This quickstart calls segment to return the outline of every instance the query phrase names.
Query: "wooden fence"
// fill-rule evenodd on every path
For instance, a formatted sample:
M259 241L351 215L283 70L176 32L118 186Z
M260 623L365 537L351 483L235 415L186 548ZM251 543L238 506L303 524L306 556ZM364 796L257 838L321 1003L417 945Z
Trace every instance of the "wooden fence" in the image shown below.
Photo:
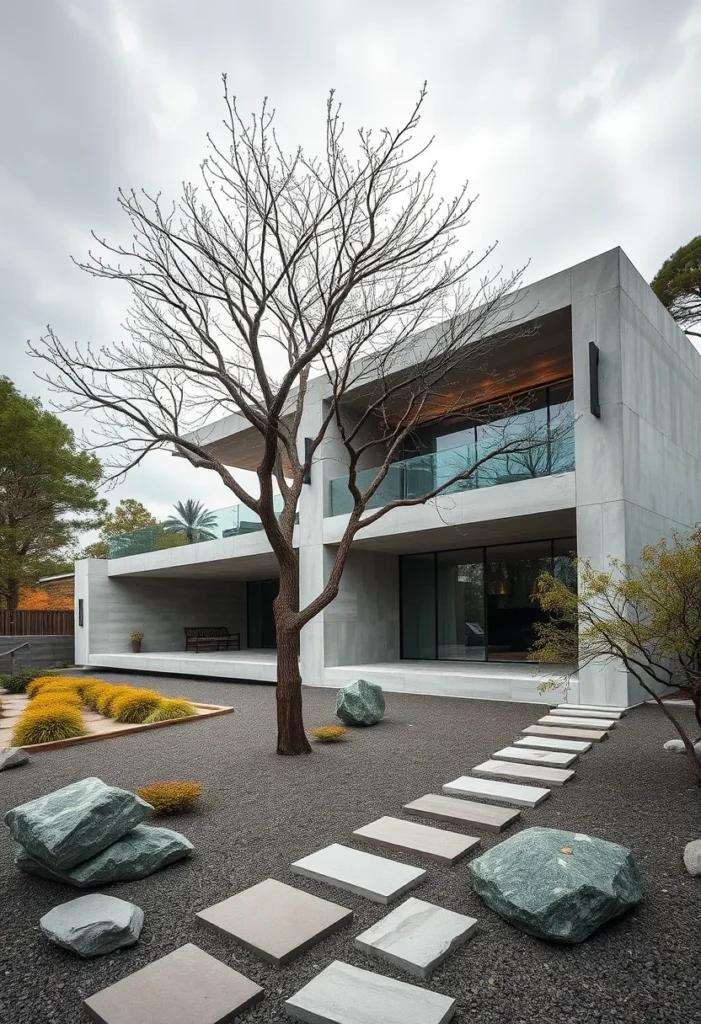
M66 610L18 610L13 613L6 610L0 610L0 636L21 636L74 635L74 612Z

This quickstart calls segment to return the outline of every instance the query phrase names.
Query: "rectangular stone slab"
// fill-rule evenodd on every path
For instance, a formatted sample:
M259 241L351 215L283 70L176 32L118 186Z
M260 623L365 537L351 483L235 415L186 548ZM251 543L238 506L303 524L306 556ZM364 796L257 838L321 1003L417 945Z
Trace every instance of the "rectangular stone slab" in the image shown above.
M470 770L477 775L501 778L512 778L518 780L546 783L550 785L562 786L576 774L573 770L564 769L532 764L517 764L491 759Z
M579 739L583 741L601 742L608 739L608 732L604 730L602 731L552 726L532 725L522 729L522 734L568 739Z
M592 743L579 740L575 740L559 739L549 735L547 736L529 736L515 740L513 745L520 748L524 747L541 750L568 751L582 754L592 749Z
M520 812L500 807L496 807L481 803L434 794L427 794L403 806L404 811L418 816L478 827L485 831L499 833L509 826L520 817Z
M612 719L577 718L573 716L551 714L538 719L538 724L542 725L563 726L575 728L612 729L616 727L616 722Z
M273 879L269 878L196 914L196 921L231 939L277 967L288 962L328 935L340 929L352 919L353 911Z
M558 708L551 710L550 714L554 714L558 716L566 716L569 718L587 718L599 720L604 719L619 721L623 716L623 712L608 712L592 710L588 710L566 707Z
M450 997L349 965L341 961L334 961L294 995L285 1002L285 1010L290 1017L312 1024L409 1024L445 1024L454 1016L456 1001Z
M457 947L464 943L473 933L477 923L475 919L411 897L371 927L356 937L354 946L425 980Z
M480 844L481 839L420 824L416 822L385 816L354 831L353 835L377 846L392 849L415 852L433 860L450 864L455 863Z
M318 880L365 897L375 902L385 904L390 902L424 881L427 875L425 870L337 844L333 844L293 863L291 868L294 873Z
M577 753L572 753L553 750L538 750L525 747L509 746L494 753L493 758L497 760L510 761L563 768L569 767L578 757Z
M186 944L85 1000L84 1005L90 1018L100 1024L197 1024L225 1024L263 998L264 989L193 944Z
M575 709L587 711L614 712L624 715L627 713L628 709L621 706L591 705L587 704L577 704L564 703L557 705L557 710L566 708L571 709Z
M470 798L489 800L514 806L534 808L551 796L549 789L488 780L466 776L462 776L446 784L442 788L444 793L455 795L463 795Z

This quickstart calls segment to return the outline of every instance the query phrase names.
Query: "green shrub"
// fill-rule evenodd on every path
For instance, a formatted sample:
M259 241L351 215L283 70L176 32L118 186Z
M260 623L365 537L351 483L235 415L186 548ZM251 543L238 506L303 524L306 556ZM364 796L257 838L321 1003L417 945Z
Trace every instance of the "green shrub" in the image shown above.
M204 787L199 783L179 780L167 781L150 783L144 787L137 789L137 794L148 803L152 805L157 815L164 815L173 814L191 809L201 796Z
M184 699L163 699L161 704L145 719L145 723L152 723L178 719L193 716L197 714L195 706L190 702Z
M49 705L29 705L18 720L12 734L11 745L19 747L71 738L87 734L87 730L80 710L71 705L56 703Z
M47 673L45 671L29 669L23 669L11 674L0 675L0 687L4 688L10 692L16 694L25 692L27 685L40 676Z
M161 695L154 691L125 687L123 692L116 696L111 705L110 715L115 721L123 723L144 723L149 716L164 702Z

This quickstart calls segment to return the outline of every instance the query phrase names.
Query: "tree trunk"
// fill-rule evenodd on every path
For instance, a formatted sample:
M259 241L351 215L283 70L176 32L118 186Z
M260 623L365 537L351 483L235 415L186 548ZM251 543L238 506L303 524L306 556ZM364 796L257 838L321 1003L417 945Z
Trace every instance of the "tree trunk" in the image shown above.
M9 579L7 585L7 598L6 596L7 609L12 613L16 613L20 597L20 590L19 581L15 579Z
M302 680L299 667L299 650L300 628L296 620L299 604L298 568L295 559L295 563L281 568L279 592L274 604L277 650L277 712L278 732L277 753L283 755L296 755L312 752L305 732L302 711Z

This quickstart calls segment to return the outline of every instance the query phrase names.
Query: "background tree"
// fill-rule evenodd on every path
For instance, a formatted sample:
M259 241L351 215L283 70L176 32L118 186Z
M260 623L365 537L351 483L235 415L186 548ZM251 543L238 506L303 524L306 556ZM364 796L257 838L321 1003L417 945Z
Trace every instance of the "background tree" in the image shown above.
M174 505L176 516L171 515L163 524L165 532L184 535L187 539L187 543L210 540L216 538L217 519L216 515L204 507L202 503L192 499L187 499L185 503L178 502Z
M435 168L422 169L427 145L415 142L424 90L404 126L374 134L361 128L352 154L345 149L344 128L332 95L328 101L323 158L282 150L267 106L247 124L242 119L224 81L226 137L222 146L210 138L210 151L202 166L203 189L186 183L179 203L171 207L146 194L120 193L119 201L131 224L129 247L97 241L101 249L80 266L91 275L130 284L133 298L125 339L94 351L63 343L52 330L29 351L51 364L45 378L75 411L99 413L106 445L114 449L113 473L122 474L154 449L172 449L195 466L215 472L236 497L259 517L279 567L279 592L274 604L277 651L278 752L289 755L310 751L302 720L302 685L298 656L301 629L336 597L350 547L357 533L398 506L421 504L471 476L489 459L542 444L544 437L525 437L507 429L515 404L506 402L497 410L505 427L490 449L464 459L421 497L399 497L376 509L371 502L416 426L461 414L470 402L449 385L457 370L467 386L487 374L495 347L507 337L512 315L510 292L521 274L502 277L482 270L494 247L477 256L461 242L473 202L465 186L448 201L435 196ZM351 511L324 587L300 608L298 554L293 543L295 515L307 472L332 431L346 453ZM257 432L260 446L256 491L246 489L207 446L204 424L233 411ZM321 375L326 391L319 421L300 434L311 380ZM350 416L343 398L363 384L364 409ZM380 464L371 481L357 470L373 458ZM273 501L278 490L283 506L277 515Z
M701 325L701 236L696 236L688 243L680 248L664 263L651 283L652 288L660 300L687 334L701 337L701 331L693 330L697 325Z
M701 533L701 529L686 537L676 536L644 548L638 565L611 560L608 572L595 570L587 560L578 560L579 580L578 592L546 572L539 579L537 596L542 608L551 615L550 621L536 625L539 636L533 653L540 662L586 665L596 659L618 663L631 674L654 700L679 734L695 773L701 783L701 746L697 749L682 722L660 696L668 687L683 689L693 702L698 741L701 737ZM561 683L547 682L542 689L557 688Z
M136 530L157 525L157 520L142 503L135 499L127 498L121 500L112 511L107 514L101 524L100 539L84 548L79 557L107 558L109 551L109 540L114 537L131 533Z
M21 396L7 377L0 379L0 600L9 611L17 610L21 587L31 588L41 576L50 574L57 559L79 531L94 528L103 514L105 502L96 495L103 470L97 456L78 450L73 433L58 417L42 409L39 400Z

